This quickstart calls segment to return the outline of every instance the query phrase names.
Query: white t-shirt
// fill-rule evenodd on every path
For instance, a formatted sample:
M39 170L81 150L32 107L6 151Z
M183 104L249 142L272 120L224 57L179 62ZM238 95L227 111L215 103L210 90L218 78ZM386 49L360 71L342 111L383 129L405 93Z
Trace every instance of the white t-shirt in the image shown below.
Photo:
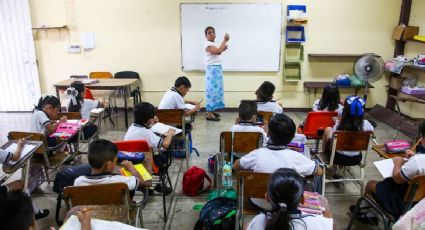
M363 120L363 131L372 131L373 133L374 129L373 126L366 120ZM355 156L360 154L360 152L354 151L338 151L338 153L348 156ZM332 134L337 131L337 127L339 126L339 121L337 121L332 129Z
M97 179L96 176L94 176L89 178L85 176L79 176L74 182L74 186L80 186L91 185L102 184L117 183L121 182L127 184L129 190L135 190L138 186L139 183L136 177L132 176L128 177L119 175L102 175L104 176L99 176Z
M49 124L50 124L50 120L46 113L43 111L42 111L35 109L33 113L31 119L31 124L30 131L32 132L39 133L45 135L47 134L46 126Z
M408 159L408 161L402 165L401 170L401 176L407 181L414 178L416 176L421 175L425 175L425 154L415 154L415 155Z
M186 109L185 104L185 102L183 98L179 93L172 89L166 92L162 98L159 104L158 109Z
M231 132L259 132L263 134L263 145L266 145L269 139L266 132L265 133L264 129L258 126L250 124L234 124L230 129Z
M300 219L292 219L291 222L293 225L293 230L308 230L312 229L317 230L332 230L333 228L333 219L324 217L321 215L305 215ZM264 230L267 223L267 218L265 214L260 214L255 216L249 224L247 230Z
M83 120L84 119L89 119L90 117L91 110L99 107L99 101L95 100L88 99L84 99L84 101L81 105L81 109L80 112Z
M258 111L271 112L275 114L279 113L283 113L283 108L279 105L277 101L259 102L257 100L257 109Z
M211 54L211 53L207 51L207 49L209 46L213 46L217 48L220 47L215 43L207 40L205 44L204 45L204 58L206 65L206 66L213 65L221 65L222 63L222 59L221 61L220 55Z
M321 99L317 99L314 103L312 109L314 112L318 112L322 111L323 112L327 112L329 111L327 107L323 110L320 110L319 108L319 104ZM340 104L338 104L338 108L333 112L337 112L339 117L340 115L341 117L343 110L344 106Z
M12 157L13 153L0 149L0 164L3 163L7 163Z
M144 127L133 123L128 129L126 134L125 135L124 140L146 140L151 148L155 149L159 149L161 147L162 143L162 138L158 136L153 132L149 129L147 129Z

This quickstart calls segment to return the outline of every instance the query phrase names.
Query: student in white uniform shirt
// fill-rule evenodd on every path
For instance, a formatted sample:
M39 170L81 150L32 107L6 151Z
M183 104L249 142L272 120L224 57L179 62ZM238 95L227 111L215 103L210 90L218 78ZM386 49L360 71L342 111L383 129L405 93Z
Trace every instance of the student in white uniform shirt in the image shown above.
M88 151L88 160L92 170L91 175L83 176L78 177L74 182L74 186L79 186L101 184L116 183L121 182L127 184L130 191L133 195L137 187L147 187L151 186L151 181L144 181L142 177L134 167L131 161L124 161L120 164L134 176L127 177L113 173L116 166L117 160L118 150L117 146L110 141L102 139L98 139L90 143Z
M326 211L321 215L304 214L300 210L296 209L303 199L304 185L303 179L295 170L287 168L280 168L269 178L267 193L265 195L267 200L271 205L272 209L268 212L262 213L254 217L247 227L248 230L267 230L278 229L307 230L311 229L318 230L328 230L333 229L333 221L330 212Z
M275 88L274 84L268 81L264 81L256 91L256 95L257 107L258 111L271 112L275 113L273 114L279 113L283 113L282 105L278 102L273 100L273 96L275 89Z
M339 117L342 115L343 108L343 104L341 104L341 100L339 91L337 86L333 84L328 84L330 85L325 86L322 93L322 98L318 99L314 102L312 110L315 112L321 112L319 111L327 112L331 112L333 111L337 112Z
M295 125L291 118L283 114L276 114L271 118L268 129L269 141L267 147L254 150L234 162L233 169L237 171L246 170L255 172L272 173L282 167L291 168L303 176L310 176L308 175L321 176L323 173L322 168L314 161L313 161L302 154L287 148L286 145L294 138L295 132ZM264 203L264 202L257 199L251 199L256 205L264 209L270 209Z
M235 125L232 126L230 130L232 132L259 132L263 134L263 141L264 145L266 145L269 139L265 130L261 127L256 124L257 108L255 101L249 100L242 100L239 106L239 116Z
M190 89L191 88L191 84L188 78L184 76L182 76L177 78L173 87L165 93L160 102L158 109L182 109L184 110L184 114L185 116L189 116L194 113L198 111L200 108L200 103L191 101L184 100L184 97ZM185 103L195 105L195 107L191 109L187 109Z

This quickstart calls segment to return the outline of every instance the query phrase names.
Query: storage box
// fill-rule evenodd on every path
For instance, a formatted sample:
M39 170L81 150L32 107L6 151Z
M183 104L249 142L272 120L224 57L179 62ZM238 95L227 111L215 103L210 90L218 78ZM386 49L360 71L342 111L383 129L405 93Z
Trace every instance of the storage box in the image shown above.
M394 29L392 37L393 39L398 41L402 39L403 34L405 27L406 26L396 26Z
M412 95L425 95L425 87L402 87L401 91L404 93Z
M393 39L398 41L401 40L411 40L416 35L418 35L419 31L419 27L415 26L398 26L394 28L392 37Z

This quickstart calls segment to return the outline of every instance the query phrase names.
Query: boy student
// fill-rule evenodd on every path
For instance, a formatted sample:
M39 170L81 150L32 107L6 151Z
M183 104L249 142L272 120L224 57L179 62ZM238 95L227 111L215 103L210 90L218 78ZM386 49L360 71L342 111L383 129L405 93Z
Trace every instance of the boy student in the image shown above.
M230 131L233 132L259 132L263 134L263 141L264 145L266 145L269 139L267 136L267 134L264 129L260 127L255 123L257 114L257 105L255 101L249 100L242 100L239 106L239 116L236 121L236 124L231 127Z
M101 184L113 183L122 182L126 184L131 192L133 193L137 187L147 187L151 186L151 181L144 181L142 177L134 167L131 161L124 161L120 164L134 176L127 177L115 174L113 172L116 166L117 160L118 150L117 146L110 141L102 139L98 139L90 143L88 150L88 160L91 167L92 168L91 175L78 177L74 182L74 186Z
M283 114L275 114L271 119L269 123L268 132L270 139L266 147L255 150L235 161L233 167L236 171L245 170L266 173L272 173L281 167L294 169L298 173L303 176L313 175L320 176L323 174L322 168L315 162L305 156L304 155L287 148L286 145L294 138L295 132L295 125L291 118ZM270 209L270 206L265 204L264 201L259 201L259 199L251 199L258 206L264 209Z
M173 87L165 93L159 104L158 109L183 109L185 114L183 115L188 116L196 112L200 109L200 102L186 101L185 101L183 97L185 96L191 87L191 84L188 78L184 76L182 76L177 78ZM185 103L186 105L186 103L195 105L195 107L191 109L187 109Z
M278 102L273 100L273 94L275 90L275 88L274 84L268 81L264 81L260 86L255 92L256 96L258 111L270 112L277 113L283 113L282 105Z

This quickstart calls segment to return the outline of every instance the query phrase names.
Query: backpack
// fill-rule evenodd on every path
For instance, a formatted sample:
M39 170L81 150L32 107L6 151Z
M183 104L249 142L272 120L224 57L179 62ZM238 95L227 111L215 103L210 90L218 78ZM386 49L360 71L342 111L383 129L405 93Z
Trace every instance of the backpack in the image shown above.
M236 211L237 200L225 197L218 197L214 199L207 202L202 209L200 213L200 216L193 230L231 230L235 229Z
M189 196L195 196L206 190L208 190L211 186L211 181L210 177L206 174L205 170L195 166L193 166L190 168L184 173L183 178L183 193L184 193ZM204 179L207 179L209 183L208 187L204 190Z
M80 176L86 175L90 175L91 173L91 166L87 163L88 164L83 164L75 166L71 166L61 171L57 172L54 182L53 187L53 191L57 193L58 195L56 209L55 218L56 222L59 226L63 224L63 223L64 222L59 219L59 215L63 193L64 188L68 186L73 186L75 179L79 177Z

